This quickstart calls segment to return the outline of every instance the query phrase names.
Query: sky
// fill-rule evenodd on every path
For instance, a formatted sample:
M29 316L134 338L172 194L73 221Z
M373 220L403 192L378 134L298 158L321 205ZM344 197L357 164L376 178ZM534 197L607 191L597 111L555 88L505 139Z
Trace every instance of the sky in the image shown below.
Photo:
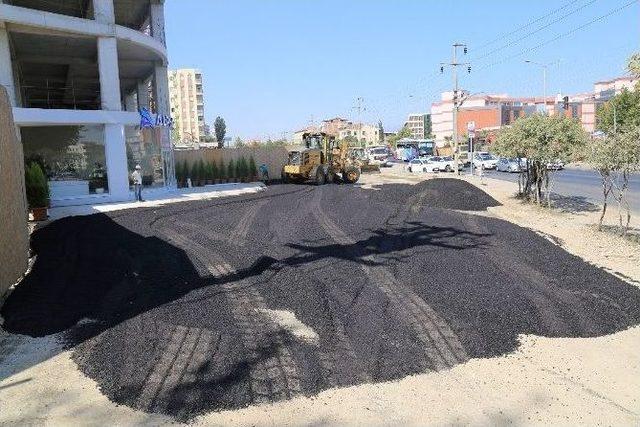
M244 139L291 138L294 131L325 119L338 116L355 121L382 122L386 131L400 129L409 113L428 113L432 102L437 101L441 92L452 88L451 70L447 68L440 74L440 63L451 62L452 43L467 43L468 55L459 54L458 61L471 63L471 73L459 66L460 87L473 93L507 93L514 96L541 96L543 91L542 68L524 61L548 62L547 95L593 91L593 82L623 75L626 58L640 49L640 0L447 1L431 0L167 0L164 5L170 68L199 68L203 72L206 122L212 125L216 116L224 117L227 125L227 135ZM358 98L362 98L362 110L356 108Z

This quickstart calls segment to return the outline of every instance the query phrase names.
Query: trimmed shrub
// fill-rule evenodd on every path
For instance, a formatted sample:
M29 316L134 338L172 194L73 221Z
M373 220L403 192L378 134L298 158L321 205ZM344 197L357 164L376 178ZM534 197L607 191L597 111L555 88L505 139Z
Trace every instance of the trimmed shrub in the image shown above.
M231 179L236 177L236 171L235 164L233 159L230 159L228 164L227 167L227 177Z
M197 163L197 169L198 179L199 185L203 185L206 179L206 167L204 161L200 158Z
M28 204L30 209L37 208L48 207L50 197L48 183L43 171L39 164L36 162L31 162L25 170L25 187Z
M211 169L211 176L213 180L216 180L220 178L220 172L217 163L214 161L212 161L210 165Z
M250 156L248 164L248 175L251 179L252 178L256 177L258 174L257 167L253 156Z

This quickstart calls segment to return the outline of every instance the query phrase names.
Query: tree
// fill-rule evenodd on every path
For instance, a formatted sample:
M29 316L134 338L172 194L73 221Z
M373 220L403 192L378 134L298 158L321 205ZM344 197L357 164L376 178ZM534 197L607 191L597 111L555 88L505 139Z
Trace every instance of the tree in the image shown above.
M614 190L613 195L618 205L618 211L620 230L623 235L628 232L631 215L630 207L627 195L627 191L629 187L629 182L632 174L640 170L640 126L634 125L623 128L621 132L617 133L613 137L611 154L613 159L612 180L611 180ZM623 210L627 219L623 221Z
M224 140L226 133L226 124L223 118L219 116L216 118L214 122L214 132L218 143L218 147L221 148L224 146Z
M620 94L616 95L600 107L597 112L596 117L597 128L602 131L608 134L614 133L614 122L615 128L620 129L626 126L640 126L640 90L630 91L625 88Z
M384 130L383 125L381 120L379 120L378 123L378 130L379 138L378 138L380 143L384 142Z
M637 78L640 78L640 52L634 54L628 59L626 68L628 72L632 75Z
M246 145L243 140L239 137L236 137L234 141L234 147L237 148L241 148L245 146Z
M543 188L546 194L547 204L550 208L550 196L552 184L553 172L548 170L547 165L556 161L570 162L582 154L588 138L577 120L558 115L535 114L515 121L512 126L502 129L498 134L494 149L501 156L513 158L527 158L526 170L522 174L523 184L520 191L521 195L529 200L533 194L537 203L541 205Z
M400 139L406 138L410 138L412 135L411 131L407 126L403 126L403 128L394 135L389 138L389 144L393 146L394 147L396 147L397 143Z

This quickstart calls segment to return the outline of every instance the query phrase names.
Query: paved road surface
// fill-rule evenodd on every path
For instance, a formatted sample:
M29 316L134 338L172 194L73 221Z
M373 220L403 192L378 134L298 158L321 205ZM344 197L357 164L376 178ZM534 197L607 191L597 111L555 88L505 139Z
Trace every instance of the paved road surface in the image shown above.
M114 402L149 412L161 412L186 421L201 413L288 399L300 395L312 396L323 390L371 382L389 381L424 372L441 372L473 358L493 357L517 350L519 333L555 337L588 337L609 334L640 323L640 290L573 256L533 232L497 219L459 211L481 211L497 202L467 182L440 178L415 185L391 184L369 190L347 185L305 186L277 185L260 194L61 219L35 233L32 246L38 257L33 269L2 308L6 330L37 336L65 330L78 367Z
M576 196L585 198L589 202L597 204L601 203L602 197L602 189L599 176L596 171L568 168L561 171L556 172L552 191L564 196ZM640 175L635 174L630 181L628 193L628 198L633 212L640 215ZM505 180L513 182L517 182L518 174L514 174L492 171L487 171L486 174L492 178Z

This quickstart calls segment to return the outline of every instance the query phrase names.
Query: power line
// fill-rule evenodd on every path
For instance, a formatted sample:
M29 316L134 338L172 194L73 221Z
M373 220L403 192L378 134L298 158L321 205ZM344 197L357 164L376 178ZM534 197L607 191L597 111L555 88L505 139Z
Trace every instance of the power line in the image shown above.
M474 58L471 60L477 60L485 58L494 54L504 49L519 43L519 42L528 38L533 35L538 33L543 30L557 23L595 3L596 0L592 0L587 3L556 19L534 30L515 40L509 42L480 56Z
M581 0L573 0L550 12L545 15L523 25L510 32L503 34L492 40L488 42L483 44L477 48L479 50L494 43L512 35L538 22L539 22L576 3Z
M538 49L546 45L577 32L593 24L603 20L619 12L637 2L640 0L631 0L623 5L604 14L584 24L574 28L553 38L539 44L528 49L507 57L499 61L494 62L485 66L478 68L477 71L485 70L491 67L505 62L514 58L516 58L530 52Z

